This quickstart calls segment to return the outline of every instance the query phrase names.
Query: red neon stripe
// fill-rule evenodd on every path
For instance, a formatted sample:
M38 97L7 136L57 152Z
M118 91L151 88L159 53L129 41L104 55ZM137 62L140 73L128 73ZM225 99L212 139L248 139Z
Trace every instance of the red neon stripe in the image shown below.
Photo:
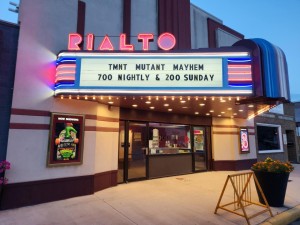
M251 68L251 65L228 65L228 68Z
M58 69L71 68L75 68L76 66L76 64L60 64L62 65L58 65L56 68L58 71Z
M253 73L249 72L244 71L240 72L228 72L228 75L250 75Z
M75 71L60 71L56 73L56 76L64 74L71 74L75 75Z
M69 81L75 81L75 79L71 77L62 77L64 78L59 78L55 79L55 83L58 83L56 82L64 80Z
M228 79L228 81L252 81L252 79Z

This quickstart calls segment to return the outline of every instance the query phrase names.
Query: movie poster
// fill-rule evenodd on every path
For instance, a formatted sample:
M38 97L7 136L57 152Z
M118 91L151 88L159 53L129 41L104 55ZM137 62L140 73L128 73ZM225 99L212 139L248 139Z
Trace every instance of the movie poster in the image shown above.
M50 136L49 140L48 159L47 166L60 165L68 165L81 164L83 155L83 147L84 125L84 116L82 115L64 114L52 113L51 118Z
M241 153L249 153L250 151L249 138L248 129L246 128L240 128L240 149Z

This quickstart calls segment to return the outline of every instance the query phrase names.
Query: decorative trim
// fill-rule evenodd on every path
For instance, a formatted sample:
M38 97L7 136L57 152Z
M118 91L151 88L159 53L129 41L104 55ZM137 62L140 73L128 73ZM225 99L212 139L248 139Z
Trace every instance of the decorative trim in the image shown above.
M130 37L131 35L131 0L124 0L123 3L123 33L125 33L127 37ZM127 38L126 40L126 44L130 44L130 38Z
M17 115L34 116L43 116L50 117L51 115L52 114L48 111L37 110L27 109L22 109L12 108L11 111L11 115Z
M35 130L48 130L50 129L50 125L48 124L34 124L18 123L10 123L9 129L18 129Z
M219 160L217 161L213 160L213 170L218 171L234 171L245 170L249 170L253 164L257 162L257 159L247 159L243 160Z
M117 118L106 117L94 115L85 115L85 118L88 119L100 121L113 122L119 122L119 119Z
M19 109L13 108L11 111L11 115L35 116L39 116L50 117L52 112L39 110L25 109ZM50 124L39 124L19 123L10 123L9 128L10 129L15 129L36 130L49 130L50 128ZM113 118L94 115L88 114L90 115L85 115L86 120L87 119L100 121L111 122L119 123L119 119L117 118ZM93 131L112 132L119 132L119 128L104 127L90 126L86 126L85 129L87 131Z
M61 200L69 198L74 197L93 194L94 192L102 190L117 185L117 171L113 170L92 175L47 180L35 181L11 184L7 184L3 190L3 193L1 201L1 209L9 209L43 203L53 201Z
M238 130L241 126L235 125L212 125L213 128L238 128ZM253 126L242 126L245 127L249 129L255 129L255 127Z
M74 197L86 195L93 194L93 176L89 175L90 176L85 176L65 178L37 181L25 182L21 183L7 184L3 190L3 193L1 201L1 209L8 209L25 206L38 204L47 202L60 200L69 198Z
M94 177L94 192L96 192L110 187L115 186L118 184L117 181L117 175L118 171L116 170L112 171L111 171L95 174Z
M238 130L237 132L223 131L213 131L213 134L224 135L239 135L239 134ZM255 133L253 132L249 132L249 135L255 135Z
M85 22L86 6L85 2L81 1L78 1L78 5L77 20L77 33L81 35L82 35L83 38L85 31ZM80 45L82 48L84 45L84 39Z
M85 131L93 131L108 132L119 132L119 128L102 127L91 126L86 126L85 129Z
M190 0L158 0L158 31L159 35L165 32L169 32L173 34L176 38L177 42L174 49L191 49L191 41L190 8Z

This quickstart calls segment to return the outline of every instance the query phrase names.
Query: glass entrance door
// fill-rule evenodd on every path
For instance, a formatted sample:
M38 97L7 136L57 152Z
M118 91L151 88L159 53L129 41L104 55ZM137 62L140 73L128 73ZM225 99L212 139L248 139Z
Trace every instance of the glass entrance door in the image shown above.
M147 125L146 123L136 122L129 122L128 137L129 142L128 155L128 180L137 179L141 179L146 178L146 155L148 151L148 144L147 142L148 138Z
M207 154L205 138L206 136L205 131L205 127L194 127L193 131L194 133L194 157L194 170L197 171L203 171L207 170Z
M147 158L146 156L148 152L148 146L147 142L148 138L147 127L147 123L120 121L119 142L118 168L118 183L126 182L132 180L145 179L147 175L146 172L146 162Z

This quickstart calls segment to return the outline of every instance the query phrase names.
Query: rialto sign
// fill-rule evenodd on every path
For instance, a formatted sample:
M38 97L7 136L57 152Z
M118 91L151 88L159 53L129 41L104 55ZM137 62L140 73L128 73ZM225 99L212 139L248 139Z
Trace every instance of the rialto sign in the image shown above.
M83 37L78 34L69 34L68 51L62 52L58 55L55 85L55 94L137 94L174 95L178 94L182 95L186 94L191 95L195 94L216 95L232 94L247 95L252 94L252 83L251 60L249 52L224 51L217 52L211 49L197 50L190 50L183 52L179 52L167 51L173 49L176 44L176 40L173 34L166 33L159 35L156 42L159 48L166 51L153 51L149 52L149 44L155 37L151 34L138 34L137 39L141 42L143 51L134 51L135 46L127 43L125 34L119 35L119 42L118 51L113 51L117 47L113 45L109 36L105 36L99 43L95 43L93 34L88 34L85 39L84 47L82 47Z
M96 49L94 49L94 34L89 33L86 38L86 42L85 49L90 51L95 50L108 51L112 51L116 49L108 35L106 35ZM157 40L157 44L159 48L167 51L173 49L176 44L176 39L174 35L170 33L162 33ZM80 46L84 38L79 34L73 33L69 35L68 50L75 50L73 51L84 50ZM149 50L149 42L152 42L154 39L154 34L144 33L139 35L138 33L137 40L142 43L142 49L145 51ZM134 44L126 44L127 39L126 34L122 33L119 37L119 50L124 51L134 51Z

